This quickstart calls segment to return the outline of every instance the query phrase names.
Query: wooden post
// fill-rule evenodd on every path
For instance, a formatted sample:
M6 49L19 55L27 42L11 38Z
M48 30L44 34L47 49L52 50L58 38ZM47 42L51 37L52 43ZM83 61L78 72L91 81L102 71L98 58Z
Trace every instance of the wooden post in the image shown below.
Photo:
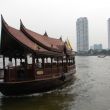
M33 72L32 70L33 74L35 80L35 57L36 56L32 55L32 68Z
M48 58L46 58L46 63L48 63Z
M71 56L71 65L73 65L73 60Z
M75 58L73 58L73 64L75 64Z
M25 67L27 71L27 63L28 65L27 60L27 54L25 57Z
M70 58L68 58L68 66L70 66Z
M67 73L68 71L68 59L66 55L66 63Z
M62 68L63 66L63 56L62 58Z
M44 66L45 61L44 63L44 58L42 58L42 67L44 71L45 65Z
M51 71L52 73L53 63L53 58L51 56Z
M15 60L15 80L17 80L17 70L16 65L17 67L16 57L14 58Z
M62 72L63 70L63 56L62 58Z
M44 62L43 66L44 66L43 68L45 69L45 65L46 61L45 63L45 59L44 57Z
M32 65L35 66L35 58L33 54L32 59Z
M70 65L72 65L72 59L70 57Z
M70 67L71 65L71 57L70 59Z
M38 61L36 63L38 64L39 61L38 60L38 56L36 61Z
M68 67L68 58L66 56L66 62Z
M17 66L16 57L15 59L15 68Z
M5 70L5 56L3 56L3 70Z
M4 81L8 80L7 79L7 78L5 70L5 58L3 54L3 67L4 77Z
M59 65L58 56L57 59L57 72L59 72Z
M40 68L44 69L43 70L43 75L45 73L45 69L44 62L44 58L40 58L42 59L42 65L41 62L39 62L41 66Z
M20 58L20 66L22 62L22 58Z

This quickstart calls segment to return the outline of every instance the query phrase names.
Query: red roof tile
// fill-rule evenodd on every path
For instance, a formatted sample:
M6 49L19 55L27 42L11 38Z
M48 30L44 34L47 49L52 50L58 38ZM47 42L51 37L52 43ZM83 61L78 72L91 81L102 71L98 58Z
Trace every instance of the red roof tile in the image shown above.
M22 32L21 31L14 28L10 26L5 22L2 22L5 24L3 24L5 27L8 33L15 39L20 43L24 44L23 45L36 52L45 52L50 53L48 52L52 53L51 52L39 46L31 40Z
M51 38L47 36L41 35L37 33L30 30L24 27L20 27L23 28L23 31L24 31L29 34L31 37L34 38L34 40L38 41L39 42L46 46L45 46L54 50L54 49L58 51L60 51L60 52L64 50L61 48L62 47L64 46L64 42L59 39ZM22 29L21 30L22 30Z

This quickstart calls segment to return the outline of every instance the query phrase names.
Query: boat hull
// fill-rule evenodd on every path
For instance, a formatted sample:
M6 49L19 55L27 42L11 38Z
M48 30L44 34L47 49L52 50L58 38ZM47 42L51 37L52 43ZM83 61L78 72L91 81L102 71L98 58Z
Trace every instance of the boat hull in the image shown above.
M59 87L67 82L69 82L71 79L72 81L73 75L75 72L75 70L72 71L71 71L68 73L64 74L63 78L62 76L51 78L36 80L29 81L15 82L4 82L0 83L0 90L2 93L3 94L7 96L11 96L22 95L36 93L44 92L55 89L55 88Z

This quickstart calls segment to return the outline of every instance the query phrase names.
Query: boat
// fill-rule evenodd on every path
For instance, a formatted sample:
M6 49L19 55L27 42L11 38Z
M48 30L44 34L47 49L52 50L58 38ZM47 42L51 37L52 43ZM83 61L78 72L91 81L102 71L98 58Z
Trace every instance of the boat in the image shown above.
M98 58L102 58L106 57L106 55L98 55Z
M1 26L2 24L1 31L1 48L0 52L3 57L3 73L4 73L1 81L0 82L0 91L3 95L10 96L26 95L28 94L44 92L49 91L55 89L72 80L73 76L76 71L75 64L75 53L73 50L66 41L64 42L61 37L58 39L53 38L48 36L47 32L44 33L44 35L39 34L31 30L26 28L23 24L21 20L20 21L20 29L16 29L7 24L2 15L1 16ZM6 59L8 58L10 62L14 61L13 65L6 65ZM17 62L20 61L20 63Z

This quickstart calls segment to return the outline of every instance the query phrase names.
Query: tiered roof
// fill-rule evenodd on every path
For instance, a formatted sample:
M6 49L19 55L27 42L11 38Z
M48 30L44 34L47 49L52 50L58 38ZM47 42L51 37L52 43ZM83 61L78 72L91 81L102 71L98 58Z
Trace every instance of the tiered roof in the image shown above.
M46 32L44 35L41 35L37 33L26 28L25 27L21 21L20 30L24 33L31 39L35 42L38 43L48 50L54 51L57 52L62 52L63 50L59 47L63 47L64 46L64 42L62 40L58 39L50 38L47 34Z
M44 35L41 35L26 28L24 26L22 22L19 24L21 24L20 26L20 30L14 28L8 25L4 20L2 16L1 17L2 24L1 37L1 54L5 55L6 56L12 56L14 55L15 57L19 57L29 53L34 53L36 55L47 56L45 55L49 56L47 55L55 56L53 55L59 56L57 55L61 56L65 54L64 53L65 43L60 39L50 38L47 34L46 32Z

